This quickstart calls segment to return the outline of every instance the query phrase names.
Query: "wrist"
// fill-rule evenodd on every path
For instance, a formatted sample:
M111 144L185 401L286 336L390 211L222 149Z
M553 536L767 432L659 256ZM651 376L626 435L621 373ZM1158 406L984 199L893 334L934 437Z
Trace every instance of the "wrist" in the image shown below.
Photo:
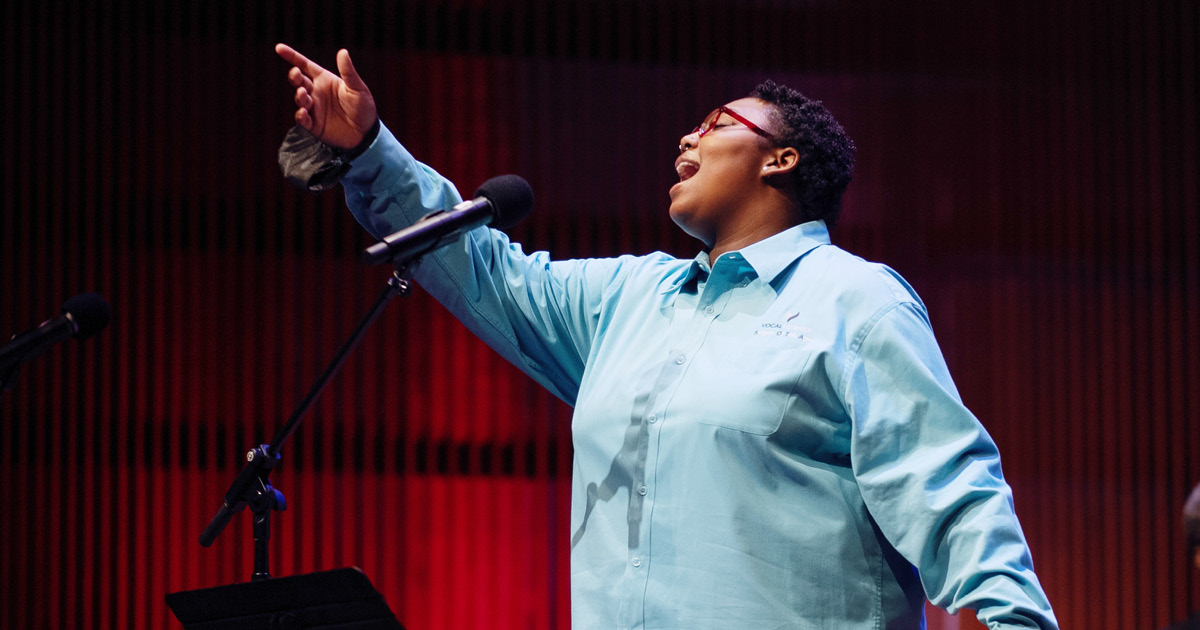
M345 151L334 149L338 156L343 162L348 163L359 156L366 151L375 140L379 133L381 124L380 120L377 116L372 125L364 135L363 139L353 148Z

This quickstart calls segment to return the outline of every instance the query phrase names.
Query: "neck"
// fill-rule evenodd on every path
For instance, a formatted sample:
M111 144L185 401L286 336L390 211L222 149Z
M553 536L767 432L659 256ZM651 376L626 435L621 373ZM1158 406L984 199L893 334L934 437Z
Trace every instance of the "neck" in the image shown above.
M757 206L751 205L748 210L742 212L742 220L731 221L718 232L709 253L709 260L714 263L722 254L744 248L788 229L802 222L799 218L800 214L791 204L769 203Z

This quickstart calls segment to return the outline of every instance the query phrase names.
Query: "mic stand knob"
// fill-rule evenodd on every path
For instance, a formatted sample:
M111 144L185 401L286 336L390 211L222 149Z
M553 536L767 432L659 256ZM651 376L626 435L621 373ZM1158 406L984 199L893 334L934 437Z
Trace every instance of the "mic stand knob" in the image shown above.
M253 514L254 566L252 581L259 581L269 579L269 558L270 516L272 511L286 511L286 500L282 492L272 486L269 479L269 472L282 460L279 453L268 455L269 445L261 445L247 453L248 465L256 466L258 473L256 481L245 498L247 505Z

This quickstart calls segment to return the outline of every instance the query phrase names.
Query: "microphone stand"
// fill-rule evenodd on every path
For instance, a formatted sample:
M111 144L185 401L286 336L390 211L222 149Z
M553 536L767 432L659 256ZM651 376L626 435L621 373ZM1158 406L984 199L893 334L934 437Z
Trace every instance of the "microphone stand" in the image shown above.
M249 506L253 515L254 563L252 581L262 581L270 578L268 558L268 543L270 536L270 513L286 509L286 499L280 491L271 486L269 472L281 461L280 450L331 379L340 369L353 349L358 346L366 332L379 316L388 302L397 295L406 296L411 293L411 283L402 276L412 262L402 263L388 280L386 287L370 310L338 352L282 428L277 431L270 444L260 444L246 453L247 464L225 493L223 503L199 538L200 545L210 547L235 514Z

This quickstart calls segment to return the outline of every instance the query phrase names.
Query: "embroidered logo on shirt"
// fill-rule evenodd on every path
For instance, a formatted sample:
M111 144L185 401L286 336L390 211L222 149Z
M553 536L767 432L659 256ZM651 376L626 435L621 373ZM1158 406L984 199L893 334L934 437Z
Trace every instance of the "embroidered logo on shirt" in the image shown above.
M809 327L792 323L795 318L799 316L799 312L792 312L787 314L786 319L782 322L767 322L761 323L759 328L752 333L756 336L790 337L803 341L809 341L811 338L809 334L813 330Z

